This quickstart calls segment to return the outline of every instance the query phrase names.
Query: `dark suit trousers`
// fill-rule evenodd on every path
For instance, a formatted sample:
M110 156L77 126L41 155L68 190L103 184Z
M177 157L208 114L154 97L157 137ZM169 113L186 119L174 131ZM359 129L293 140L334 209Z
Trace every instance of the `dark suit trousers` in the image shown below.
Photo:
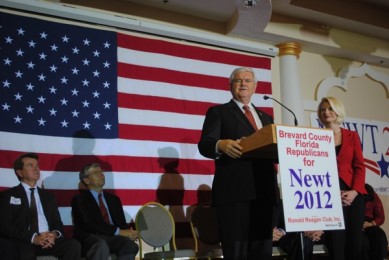
M118 260L124 259L129 260L134 260L136 255L138 252L138 245L133 241L127 237L122 236L118 235L116 236L96 235L90 234L83 242L83 253L88 260L105 260L109 258L110 252L116 254Z
M15 260L19 259L19 257L16 243L12 240L3 238L0 237L0 260Z
M63 260L75 260L81 258L81 245L77 240L73 239L69 239L62 237L56 239L53 247L45 249L43 249L39 246L34 245L29 242L18 240L16 241L20 256L20 259L27 260L36 260L36 256L44 256L49 255L54 256Z
M313 250L314 242L309 238L300 232L289 232L283 237L279 240L280 241L273 243L280 246L287 254L287 259L290 260L299 260L303 259L305 260L309 260L313 259ZM303 258L302 251L302 247L304 247L304 256ZM302 235L303 242L301 241L301 237Z
M272 255L272 243L271 239L272 235L272 211L273 205L269 202L265 202L261 200L261 201L240 202L223 206L216 207L218 216L219 229L223 251L224 259L229 260L245 260L260 259L262 260L271 259ZM271 209L267 212L262 209L267 209ZM269 205L263 205L263 203L269 203Z
M385 258L387 254L388 242L385 232L385 231L378 226L374 226L374 227L367 228L363 233L362 259L363 260L373 260L378 259L380 260Z

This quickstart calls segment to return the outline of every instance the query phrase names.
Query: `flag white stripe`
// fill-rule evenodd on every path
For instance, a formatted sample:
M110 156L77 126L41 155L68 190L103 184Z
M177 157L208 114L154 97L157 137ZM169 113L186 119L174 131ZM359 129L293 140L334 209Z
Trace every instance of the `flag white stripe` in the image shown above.
M186 153L180 152L179 159L208 160L200 155L198 151L197 144L190 144L170 142L164 142L140 140L106 139L85 139L81 138L73 139L74 138L43 136L4 132L0 132L2 139L0 146L0 150L21 151L33 151L37 153L62 154L67 155L99 155L104 156L108 155L144 157L164 157L164 155L159 154L157 150L169 147L178 151L186 151ZM75 145L78 149L73 149Z
M196 87L159 82L143 80L139 80L127 78L119 77L118 80L118 91L122 93L151 96L170 98L181 100L195 101L200 102L223 103L229 101L231 98L231 94L228 89L228 85L225 86L225 90L218 90L206 88L200 86Z
M131 109L119 108L119 123L122 124L140 125L155 126L174 128L200 130L204 121L204 115L193 115L178 113L170 112L166 112L146 110Z
M4 187L12 187L17 185L20 183L13 170L13 169L4 168L0 168L1 176L1 186Z
M104 187L106 189L129 189L152 190L157 190L160 183L163 173L149 173L127 172L105 172L106 183ZM43 186L47 189L66 190L77 190L79 181L79 172L48 171L41 171L41 177L38 186ZM213 175L201 175L186 173L179 173L183 180L185 190L197 190L200 185L205 184L211 186ZM18 185L19 181L14 173L13 169L4 168L0 168L2 175L1 187L12 187ZM137 181L129 181L129 179L135 180Z
M120 77L118 79L118 91L121 93L139 95L170 98L179 100L183 100L199 102L206 102L215 103L215 104L228 102L231 98L231 94L228 88L228 85L225 86L226 90L220 90L198 87L191 87L183 85L172 84L160 82L132 79ZM262 99L265 94L256 93L252 96L252 100L256 106L267 107L272 107L272 103L271 100L266 102Z
M229 76L236 67L236 65L232 65L215 62L211 62L199 60L191 59L168 55L149 52L144 52L136 50L127 49L119 47L118 50L118 61L123 63L141 66L159 68L192 73L203 75L222 77ZM271 72L267 69L253 68L254 72L259 80L267 82L271 82Z
M129 189L152 190L157 190L160 184L163 173L149 173L105 172L105 178L106 182L104 186L105 189ZM77 172L42 171L41 172L41 180L43 180L44 186L45 188L62 190L73 189L78 189L79 177L79 173ZM182 173L180 171L180 176L183 180L185 190L197 190L200 185L204 184L211 185L213 179L213 175L201 175ZM137 181L128 181L131 179Z

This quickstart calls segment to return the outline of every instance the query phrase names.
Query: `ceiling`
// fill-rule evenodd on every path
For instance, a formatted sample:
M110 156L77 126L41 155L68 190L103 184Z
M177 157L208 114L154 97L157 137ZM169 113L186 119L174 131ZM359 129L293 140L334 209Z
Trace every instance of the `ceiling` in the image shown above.
M347 30L389 40L389 0L273 0L271 3L272 15L280 15L309 21L326 26ZM199 18L222 23L230 20L234 13L236 8L242 0L112 0L108 2L99 0L55 0L58 2L76 4L76 5L93 7L133 15L137 15L153 19L154 18L165 20L165 15L175 13L175 17L179 14L185 15L186 19L195 18ZM262 2L267 0L260 0L259 6ZM181 21L175 21L176 24Z
M273 3L273 12L279 14L314 22L323 25L346 30L361 34L384 39L389 40L389 1L385 0L300 0L293 0L289 1L279 0L275 0Z
M382 66L389 67L389 0L383 0L260 0L258 5L250 8L244 7L241 0L112 0L108 1L100 0L52 0L68 4L85 6L107 11L154 20L161 22L191 27L197 29L269 44L274 46L286 41L291 41L301 43L304 51L357 60ZM334 29L339 30L344 30L353 34L360 34L373 38L373 41L361 42L358 49L351 36L350 41L333 34ZM282 24L291 30L287 32L278 31L274 32L269 24ZM309 39L308 33L319 34L324 37L322 42L313 41ZM384 49L384 55L373 53L378 50ZM326 43L331 41L340 46L330 46ZM372 42L378 46L370 46ZM292 34L293 29L297 32Z
M39 0L45 2L54 2L59 4L91 9L97 12L109 12L120 16L137 17L175 26L190 27L194 29L248 40L268 44L274 46L283 42L290 41L300 43L305 51L356 60L375 64L380 66L389 67L389 0L259 0L259 4L250 8L243 6L243 0L109 0ZM366 36L369 40L358 43L353 41L356 34ZM341 35L335 32L340 31L347 31ZM280 30L278 25L282 25L284 29ZM15 0L5 0L10 2Z

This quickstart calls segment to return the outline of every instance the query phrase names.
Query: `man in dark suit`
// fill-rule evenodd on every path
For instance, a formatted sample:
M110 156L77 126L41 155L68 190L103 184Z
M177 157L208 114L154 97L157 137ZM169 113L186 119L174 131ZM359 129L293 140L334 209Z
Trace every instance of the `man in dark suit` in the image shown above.
M225 259L243 260L248 259L271 259L272 247L272 214L278 192L275 168L273 160L257 158L242 158L242 149L240 142L243 138L249 136L262 127L273 123L272 117L256 108L251 102L251 98L256 89L257 81L253 70L249 68L236 68L230 76L230 89L233 99L228 103L211 107L207 112L198 146L200 153L204 156L215 160L215 173L212 190L213 205L217 208L220 234ZM249 109L251 114L251 119L244 114ZM248 108L244 108L246 104Z
M300 259L309 260L314 259L313 253L314 245L320 241L323 243L322 235L325 233L321 230L306 231L302 232L289 232L287 233L284 231L285 227L284 211L283 210L282 200L280 200L278 204L274 209L274 216L273 241L273 245L282 248L286 252L288 260L302 260Z
M72 210L74 225L74 237L80 241L82 245L84 253L87 259L107 259L111 253L115 253L118 259L134 260L138 250L138 245L133 241L137 239L137 232L129 228L129 226L126 222L122 204L119 197L113 194L103 191L103 187L105 184L105 175L99 164L94 163L84 166L79 175L80 181L89 189L75 196L72 201Z
M15 241L10 239L6 239L2 237L0 237L0 260L18 260L19 258L18 250L17 249L16 243Z
M38 155L34 153L26 153L17 158L14 164L14 170L21 183L19 185L4 191L1 193L0 206L2 212L0 215L0 232L2 236L15 242L21 259L36 259L36 256L52 255L62 259L69 260L80 259L81 251L81 247L78 241L64 237L63 224L61 220L55 198L52 194L36 186L40 176L40 171L38 161Z

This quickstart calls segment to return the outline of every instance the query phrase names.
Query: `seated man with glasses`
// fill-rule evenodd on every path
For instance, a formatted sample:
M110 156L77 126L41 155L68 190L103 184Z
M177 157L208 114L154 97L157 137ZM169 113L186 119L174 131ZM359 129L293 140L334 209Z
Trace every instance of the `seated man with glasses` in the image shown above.
M129 226L126 222L122 204L119 197L111 193L102 190L105 183L105 175L99 164L93 163L84 166L79 175L80 181L89 189L75 196L72 201L72 210L74 225L74 237L80 241L82 245L82 251L87 259L107 259L111 253L115 253L118 259L125 259L134 260L138 250L138 245L134 242L137 238L137 232L129 228Z

